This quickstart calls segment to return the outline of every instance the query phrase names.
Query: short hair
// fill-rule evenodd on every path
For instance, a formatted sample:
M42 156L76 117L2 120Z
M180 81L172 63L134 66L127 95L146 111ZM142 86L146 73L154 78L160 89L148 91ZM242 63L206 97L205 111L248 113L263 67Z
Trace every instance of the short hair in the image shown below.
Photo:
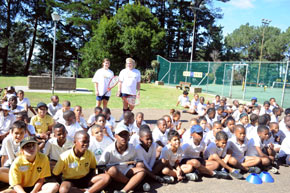
M142 137L148 134L151 134L152 133L149 126L145 124L143 125L141 125L140 128L139 132L139 136Z
M21 93L24 94L24 91L23 90L19 90L18 89L17 94Z
M257 129L258 134L259 133L263 132L267 130L269 131L269 128L265 125L259 125Z
M133 117L134 119L134 113L133 113L130 111L125 111L124 114L124 120L128 121L129 119Z
M215 112L215 109L214 108L210 108L207 110L207 114L212 113L210 112Z
M53 95L52 97L51 95L51 100L54 98L59 98L58 95Z
M168 132L168 136L166 137L168 137L168 141L171 141L172 138L176 136L179 138L180 138L180 137L179 133L175 130L171 130Z
M263 105L264 105L268 104L270 107L270 102L268 101L264 101Z
M272 111L274 115L276 113L280 110L282 110L278 107L274 107Z
M220 98L220 95L216 95L215 98L218 97Z
M62 130L65 134L67 131L64 125L60 123L57 122L53 127L53 131L54 133L55 129L59 128L62 129Z
M228 138L228 134L227 136L226 132L222 131L220 131L216 133L216 140L218 141L222 140L226 140L227 142Z
M137 112L136 114L136 118L138 115L142 115L144 118L144 113L142 112Z
M26 132L27 128L27 124L23 121L19 120L17 121L15 121L12 125L11 130L13 131L15 129L24 129Z
M83 109L82 108L82 106L78 105L76 105L74 109L77 108Z
M242 106L244 107L244 104L241 104L240 102L239 107Z
M71 105L70 101L66 100L64 100L62 104L64 108L65 107L70 107Z
M268 121L269 120L265 117L267 116L262 115L258 117L258 123L259 127L261 125L266 125Z
M226 125L229 123L227 122L234 121L235 123L235 119L231 116L230 116L226 119L225 124Z
M181 115L180 111L176 110L175 110L172 115L173 117L177 115L181 116L179 115Z
M272 97L268 100L270 101L274 99L275 100L277 100L273 97Z
M107 61L109 62L111 61L107 58L104 58L103 61L103 63Z
M166 120L163 118L161 118L157 120L157 126L162 122L160 121L164 121L166 124Z
M10 97L8 101L12 100L12 99L17 101L17 96L14 96L14 95Z
M188 91L184 90L186 91L183 91L183 95L188 95Z
M102 114L111 114L111 112L109 108L103 108L102 110Z
M96 122L100 117L103 117L106 121L106 118L104 114L101 113L96 116L95 117Z
M244 129L245 131L245 127L241 124L236 125L234 127L234 131L241 129Z
M75 116L75 113L72 111L71 110L63 112L63 118L66 122L71 116Z
M102 112L102 108L100 107L95 107L94 112L98 112L96 111Z
M221 125L223 124L219 121L214 121L213 123L213 127L216 125Z
M217 109L217 111L221 110L224 111L224 107L223 106L219 106Z
M208 122L207 121L207 120L204 116L200 116L199 118L199 122L204 121Z
M265 116L265 117L269 123L270 119L271 121L271 116L268 114L266 114L262 115Z
M290 108L286 108L284 113L286 114L284 115L289 115L290 113Z
M170 116L169 115L165 115L161 117L165 120L165 118L170 118L172 120Z
M275 125L279 126L280 125L276 122L270 122L269 126L270 128Z
M100 128L98 129L103 129L100 125L94 124L91 128L91 134L95 129Z
M75 139L80 138L78 137L82 135L83 136L87 136L89 139L89 135L86 131L82 130L79 130L81 131L77 131L74 136L74 140L77 140Z
M255 114L251 114L250 116L250 120L251 122L255 122L258 121L259 116Z
M205 100L206 99L202 96L198 99L202 100L201 99Z
M191 117L190 122L195 121L199 124L200 122L201 121L197 118L192 118Z
M287 118L290 118L290 114L289 114L284 117L284 121L286 121Z

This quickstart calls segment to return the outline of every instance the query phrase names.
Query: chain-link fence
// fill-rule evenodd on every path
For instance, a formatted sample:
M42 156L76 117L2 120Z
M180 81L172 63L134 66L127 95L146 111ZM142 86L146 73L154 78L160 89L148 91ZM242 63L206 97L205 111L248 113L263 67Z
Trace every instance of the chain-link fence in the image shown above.
M203 92L219 95L236 99L250 100L254 96L258 98L258 102L262 103L272 97L276 99L277 103L281 104L285 108L290 106L290 75L289 62L261 62L259 65L259 62L203 62L171 62L160 56L157 56L160 66L158 74L158 80L164 82L165 84L176 85L182 82L190 82L194 88L198 86L202 88ZM202 72L203 76L201 77L196 77L191 73L191 76L183 76L185 71L192 72Z

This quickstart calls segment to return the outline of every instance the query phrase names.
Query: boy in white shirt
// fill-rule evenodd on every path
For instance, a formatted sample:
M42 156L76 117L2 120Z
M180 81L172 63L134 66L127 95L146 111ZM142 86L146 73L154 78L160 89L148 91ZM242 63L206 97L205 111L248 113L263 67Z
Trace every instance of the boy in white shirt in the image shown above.
M111 114L111 112L109 108L103 108L102 113L103 114L105 115L106 119L106 125L105 125L106 127L111 129L111 131L114 131L114 129L116 125L115 119Z
M65 122L64 117L63 119L64 112L69 111L73 111L73 109L71 109L71 105L70 101L65 100L64 102L63 100L62 108L56 112L57 113L53 116L53 120L54 118L55 122L58 122L64 124Z
M281 109L279 107L275 107L272 109L271 120L270 122L274 122L279 123L279 115L280 117L282 112Z
M211 142L207 147L204 153L204 158L209 160L218 162L220 166L228 170L231 176L232 176L238 179L242 179L243 177L238 170L235 169L229 166L228 164L230 161L231 159L231 162L235 162L236 160L235 158L231 156L228 152L228 148L227 144L228 138L227 134L223 131L219 131L216 135L216 140L215 142Z
M136 112L136 117L134 122L133 125L133 130L132 128L133 133L137 133L138 135L139 131L139 130L141 126L146 124L146 122L144 120L144 114L142 112L138 112L137 114Z
M67 131L67 134L70 139L73 140L76 132L79 131L83 130L83 129L77 121L76 123L76 120L74 112L69 110L70 111L65 111L63 114L63 119L65 120L65 124L64 125Z
M183 91L183 95L180 95L178 98L178 100L176 106L180 105L179 104L183 107L185 108L189 108L190 107L190 103L188 95L188 92L187 91Z
M204 138L204 140L203 140L206 146L207 146L211 143L216 141L216 135L218 132L223 130L222 124L218 121L214 122L213 125L212 130L209 131Z
M213 126L213 122L216 120L214 120L216 112L215 108L209 108L207 111L206 115L205 116L206 120L207 118L207 122L210 128Z
M289 136L290 136L290 114L288 115L286 115L283 120L284 120L284 123L281 124L280 122L279 126L280 129L286 137Z
M87 122L88 128L89 128L93 125L94 125L96 120L96 116L102 113L102 108L100 107L95 107L94 110L94 114L91 114L88 119Z
M270 108L270 102L268 101L264 101L263 106L260 111L260 115L268 114L272 114L272 110Z
M282 142L278 156L279 164L285 164L290 165L290 136L287 136L283 142Z
M107 108L107 104L111 95L111 91L108 91L108 88L110 80L114 77L114 73L109 69L110 65L110 60L106 58L104 58L102 65L104 66L96 71L92 80L92 81L94 84L95 88L96 102L96 106L100 107L102 102L103 102L103 108Z
M144 167L147 175L152 178L158 181L159 182L164 182L164 181L161 177L157 175L161 170L163 167L163 165L160 160L156 161L157 155L156 157L156 153L158 145L157 143L153 142L152 133L148 125L142 125L139 132L140 140L140 142L137 146L136 144L137 159L143 161Z
M74 111L76 118L76 120L81 126L84 130L87 130L88 128L86 121L82 115L82 107L78 105L76 107L75 105Z
M116 141L106 148L102 154L98 164L102 165L114 163L119 163L136 160L136 156L137 154L134 146L128 143L130 134L128 127L122 124L117 126L115 130L115 135ZM135 187L139 185L144 178L146 174L145 169L140 166L144 164L138 164L135 166L121 165L113 166L107 169L106 173L109 174L112 179L116 181L121 183L126 184L121 191L115 191L121 193L125 192L129 192L130 190L134 190Z
M21 106L17 105L17 97L15 96L11 96L8 101L9 106L11 110L11 113L16 114L21 112L25 112L25 108Z
M97 125L92 126L91 131L90 144L88 149L93 153L94 153L97 163L98 162L102 154L108 146L112 144L113 142L108 136L104 136L103 131L103 130L102 126L95 124Z
M0 142L9 134L9 130L14 122L16 121L16 118L14 114L9 112L12 110L9 108L8 104L2 104L2 111L0 111Z
M190 109L186 112L193 114L197 113L197 107L199 103L199 95L198 94L194 94L194 98L192 99L190 105Z
M198 114L198 116L204 116L206 114L207 106L205 103L204 105L205 99L204 97L200 97L199 103L198 103L196 111Z
M259 174L261 171L261 169L257 167L261 162L260 158L256 156L245 156L245 154L248 148L248 141L246 138L246 132L244 126L239 124L234 127L234 134L235 134L228 142L228 150L231 154L236 160L232 159L229 160L229 163L233 166L237 168L241 169L250 173L255 173Z
M113 133L110 128L109 128L105 126L106 124L106 120L105 115L101 114L100 114L96 116L96 120L94 125L99 125L101 126L103 130L103 134L108 137L113 141L114 141L114 137ZM92 129L91 127L88 131L89 135L92 136L92 132L91 129Z
M35 115L36 115L36 113L32 107L31 106L30 102L28 98L24 98L24 91L22 90L18 90L17 95L18 99L17 97L17 104L18 106L22 106L28 114L28 109L32 111L31 112Z
M165 167L162 170L162 174L166 175L164 179L168 182L174 182L174 179L172 180L172 177L177 179L179 181L186 179L191 181L195 181L199 178L198 177L196 173L191 173L194 169L192 165L188 164L183 164L181 163L183 152L181 147L180 146L180 136L178 132L174 130L170 130L168 134L168 143L164 148L163 146L162 152L160 158Z
M228 135L228 139L231 139L234 135L234 131L235 121L232 117L228 117L226 121L225 120L225 125L226 127L222 130Z
M239 104L238 110L235 111L232 116L235 120L237 123L239 121L240 117L240 116L242 113L246 113L245 110L244 105L243 104Z
M58 160L59 160L61 154L66 151L72 148L74 144L72 140L71 139L67 137L67 130L66 130L64 125L60 123L57 123L57 124L53 126L53 129L54 137L48 140L45 145L43 153L49 157L50 161L51 170L53 170L53 168Z
M51 103L47 104L48 109L48 113L53 117L56 113L56 112L62 108L62 106L63 105L59 104L59 97L57 95L53 95L52 97L51 95Z
M168 140L167 136L168 134L167 125L165 119L162 118L157 121L157 128L156 126L152 133L154 142L158 144L159 146L163 147L167 144Z

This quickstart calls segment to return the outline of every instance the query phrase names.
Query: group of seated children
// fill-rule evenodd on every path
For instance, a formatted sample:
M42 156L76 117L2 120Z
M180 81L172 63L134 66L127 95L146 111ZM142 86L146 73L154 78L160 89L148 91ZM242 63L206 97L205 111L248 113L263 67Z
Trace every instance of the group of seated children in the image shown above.
M155 128L151 129L144 120L144 115L141 111L135 115L130 111L124 111L123 120L117 124L111 114L110 109L97 107L87 121L82 117L82 109L80 105L72 109L69 101L63 101L63 105L59 105L59 98L55 96L51 97L51 103L47 105L42 102L38 103L35 114L29 122L27 111L12 112L12 103L3 103L1 107L0 124L1 156L0 181L11 185L5 192L98 192L113 187L114 192L128 192L138 188L143 188L143 191L150 191L149 179L162 183L172 183L186 180L196 181L203 176L225 179L235 178L242 179L245 173L259 173L264 170L269 170L274 173L278 173L278 166L282 164L290 164L290 109L286 109L284 118L280 118L283 109L276 104L272 98L261 107L257 105L257 99L254 97L250 105L244 105L235 100L232 106L226 104L226 100L217 96L214 102L204 105L204 99L196 94L190 105L190 112L199 114L191 119L189 128L182 128L181 112L171 109L169 115L165 115L158 119ZM107 186L113 182L119 182L123 187L115 186Z

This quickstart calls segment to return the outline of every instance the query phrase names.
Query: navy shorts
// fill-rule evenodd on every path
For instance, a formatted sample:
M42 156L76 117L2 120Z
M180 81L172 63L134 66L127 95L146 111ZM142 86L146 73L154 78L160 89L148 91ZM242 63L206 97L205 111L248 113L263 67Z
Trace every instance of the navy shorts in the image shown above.
M82 188L88 188L91 184L91 180L95 175L93 171L90 171L87 175L79 179L63 179L63 181L67 181L71 182L73 187Z
M205 166L205 164L206 164L204 159L202 158L186 158L181 160L181 164L186 164L187 161L194 159L198 160L201 164Z
M108 102L110 97L108 96L97 96L96 99L98 101L107 100Z
M122 93L120 93L120 97L126 97L133 96L133 95Z

